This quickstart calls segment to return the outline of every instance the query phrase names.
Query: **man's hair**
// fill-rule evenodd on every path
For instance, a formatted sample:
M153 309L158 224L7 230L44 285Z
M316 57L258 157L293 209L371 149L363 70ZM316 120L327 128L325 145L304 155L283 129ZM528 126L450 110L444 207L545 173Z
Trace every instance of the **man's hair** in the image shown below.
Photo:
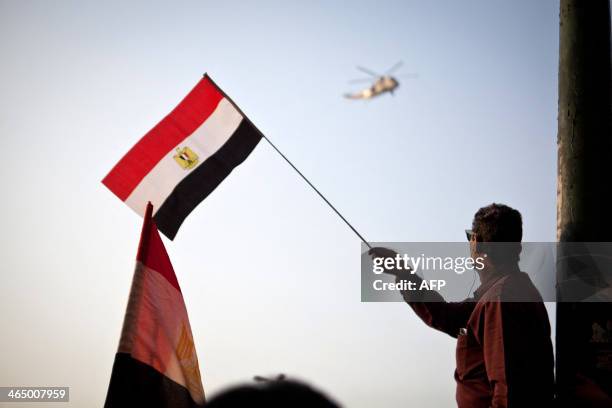
M210 400L206 405L207 408L256 407L281 408L291 407L300 408L340 408L337 404L331 400L321 392L304 383L292 380L281 380L279 381L267 381L262 383L237 386L226 390L222 392Z
M506 205L493 203L489 205L481 208L476 213L472 225L472 231L476 235L476 239L479 243L498 242L520 243L522 239L522 218L520 212ZM482 252L487 252L493 261L502 262L518 262L521 249L521 245L490 245L482 244Z

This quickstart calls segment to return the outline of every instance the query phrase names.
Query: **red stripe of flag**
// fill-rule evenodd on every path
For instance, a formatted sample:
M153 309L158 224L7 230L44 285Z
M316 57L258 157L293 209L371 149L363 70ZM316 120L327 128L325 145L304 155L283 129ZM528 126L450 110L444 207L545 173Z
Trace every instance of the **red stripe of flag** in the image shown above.
M197 129L213 113L223 96L216 86L205 76L179 104L174 110L163 119L140 140L117 164L103 180L104 184L124 202L131 193L142 180L166 154Z
M161 275L173 286L180 292L181 292L177 279L170 260L157 229L155 222L152 217L153 207L149 201L146 208L142 230L140 243L137 256L137 260L149 268L157 272Z

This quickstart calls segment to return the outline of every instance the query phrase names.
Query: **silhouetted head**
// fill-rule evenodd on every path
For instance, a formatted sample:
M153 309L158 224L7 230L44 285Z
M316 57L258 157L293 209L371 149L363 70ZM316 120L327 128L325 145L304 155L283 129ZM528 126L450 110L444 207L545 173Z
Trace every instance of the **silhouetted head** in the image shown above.
M502 264L518 262L521 249L520 243L522 239L522 218L520 212L508 206L501 204L494 203L487 206L480 208L476 213L473 220L470 239L472 254L487 254L488 260L494 264ZM487 245L487 243L517 243L515 244L497 244Z
M291 380L275 380L273 381L266 381L258 383L238 386L225 390L210 400L204 407L209 408L257 407L277 408L286 408L290 407L301 408L339 408L340 406L331 400L321 392L304 383Z

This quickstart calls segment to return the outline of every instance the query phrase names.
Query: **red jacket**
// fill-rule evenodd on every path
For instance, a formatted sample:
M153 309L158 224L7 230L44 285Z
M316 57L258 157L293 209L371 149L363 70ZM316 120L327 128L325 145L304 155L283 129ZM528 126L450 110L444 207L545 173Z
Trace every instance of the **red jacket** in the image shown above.
M415 302L411 299L414 295L408 292L403 293L406 300L422 320L430 326L457 338L455 379L457 383L456 397L459 408L520 407L548 407L552 404L554 379L553 368L553 355L548 316L540 295L526 273L514 272L490 277L476 290L474 298L455 303L447 302L437 293L428 292L429 302ZM516 298L518 293L522 302L509 301Z

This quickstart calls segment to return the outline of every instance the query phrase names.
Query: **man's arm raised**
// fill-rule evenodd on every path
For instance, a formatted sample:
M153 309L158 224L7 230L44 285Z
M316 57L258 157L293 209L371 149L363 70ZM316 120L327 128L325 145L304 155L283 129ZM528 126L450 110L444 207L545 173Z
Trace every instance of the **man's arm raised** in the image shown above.
M439 293L434 290L403 290L401 293L404 299L421 319L429 326L433 328L446 333L453 337L457 337L461 328L464 328L471 313L474 308L475 302L469 299L461 302L447 302ZM421 288L422 278L410 270L385 269L385 273L387 273L395 276L398 283L404 281L415 282L414 287ZM397 253L391 249L380 247L371 248L368 254L373 258L395 258Z

